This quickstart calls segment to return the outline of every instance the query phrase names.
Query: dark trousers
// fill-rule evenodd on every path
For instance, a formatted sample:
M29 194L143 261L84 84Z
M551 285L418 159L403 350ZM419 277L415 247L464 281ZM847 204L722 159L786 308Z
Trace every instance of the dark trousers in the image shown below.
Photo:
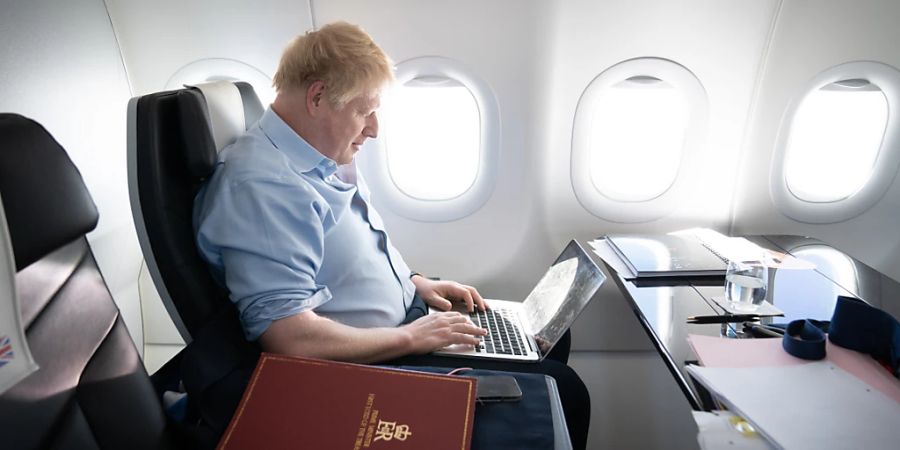
M586 449L590 418L590 398L588 390L576 372L566 365L568 358L571 340L568 330L561 340L544 360L538 363L525 363L506 361L494 361L479 359L465 359L432 355L408 356L382 363L388 365L421 366L450 367L448 368L465 367L476 369L545 374L553 377L557 384L573 448L578 449Z

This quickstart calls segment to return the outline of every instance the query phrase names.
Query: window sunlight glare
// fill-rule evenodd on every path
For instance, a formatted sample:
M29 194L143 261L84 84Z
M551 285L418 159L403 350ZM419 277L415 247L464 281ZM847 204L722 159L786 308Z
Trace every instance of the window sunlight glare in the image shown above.
M599 192L614 200L635 202L650 200L662 194L674 183L682 156L688 115L688 106L683 96L678 90L664 82L640 83L626 80L606 90L598 96L592 121L590 147L590 168L591 180Z
M389 116L390 128L385 135L385 146L389 173L395 185L405 194L421 200L447 200L463 194L474 184L479 170L481 133L479 110L474 97L466 87L449 79L413 81L390 92L389 107L385 109Z
M863 90L845 89L831 89L827 86L810 94L799 107L795 116L788 143L785 165L785 180L789 189L797 198L810 202L831 202L847 198L857 192L871 178L887 122L887 101L882 91L876 88Z

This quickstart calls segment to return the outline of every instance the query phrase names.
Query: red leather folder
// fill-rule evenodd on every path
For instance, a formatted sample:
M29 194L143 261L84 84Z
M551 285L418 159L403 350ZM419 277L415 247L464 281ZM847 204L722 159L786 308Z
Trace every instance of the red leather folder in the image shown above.
M476 388L474 378L419 372L262 353L243 398L219 444L218 449L346 449L350 450L407 449L439 449L470 450Z

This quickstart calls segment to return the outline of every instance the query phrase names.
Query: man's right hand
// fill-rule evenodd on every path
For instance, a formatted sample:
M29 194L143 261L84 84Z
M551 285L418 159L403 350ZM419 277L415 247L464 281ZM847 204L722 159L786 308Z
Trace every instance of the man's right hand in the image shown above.
M457 312L439 312L426 315L400 328L410 334L412 354L425 354L450 345L469 345L473 346L479 343L477 336L484 336L488 331L475 325L466 316Z

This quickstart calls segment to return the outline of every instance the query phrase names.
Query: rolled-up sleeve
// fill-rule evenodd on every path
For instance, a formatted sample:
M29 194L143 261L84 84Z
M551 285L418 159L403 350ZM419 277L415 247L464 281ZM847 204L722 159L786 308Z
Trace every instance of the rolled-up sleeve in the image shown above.
M255 340L276 320L316 308L331 299L332 295L327 286L316 284L316 276L322 264L326 228L332 219L328 206L315 190L305 183L276 179L256 179L216 183L216 189L207 193L197 224L197 236L199 249L221 277L238 309L247 339Z

